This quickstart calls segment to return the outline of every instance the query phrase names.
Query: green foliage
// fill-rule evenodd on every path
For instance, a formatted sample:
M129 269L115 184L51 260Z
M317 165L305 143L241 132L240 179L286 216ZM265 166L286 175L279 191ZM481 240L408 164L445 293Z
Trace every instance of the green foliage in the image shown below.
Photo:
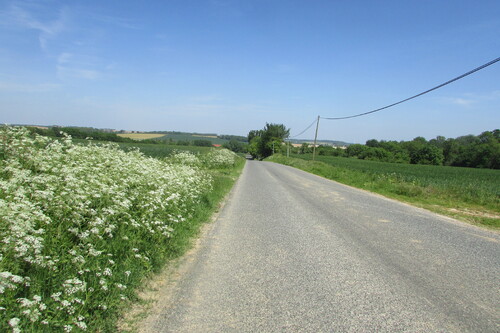
M121 142L133 142L134 140L127 138L121 137L114 133L104 131L91 128L71 127L52 127L45 129L34 127L28 127L28 130L32 133L52 137L62 138L66 135L70 135L73 139L82 139L91 138L98 141Z
M250 131L248 135L248 139L250 143L249 152L251 155L257 158L262 159L271 155L277 150L281 150L281 146L283 142L289 135L290 129L288 129L282 124L271 124L267 123L263 130L254 130Z
M301 154L312 153L313 149L311 147L310 148L308 143L304 142L299 149L299 153Z
M180 255L189 242L189 237L196 234L198 225L205 221L234 181L234 169L241 168L243 161L233 153L222 149L212 149L196 158L199 162L195 167L174 158L158 159L146 157L137 148L125 153L114 144L76 144L67 136L59 140L29 134L25 129L4 127L0 132L0 292L0 331L10 331L14 327L22 331L78 331L87 329L91 331L115 331L113 323L119 312L135 294L135 290L149 273L159 270L167 259Z
M193 143L194 146L208 147L212 147L213 146L212 141L208 140L194 140Z
M229 135L219 135L218 138L229 141L235 141L239 142L244 143L248 142L247 139L248 138L243 136Z
M439 136L429 141L422 137L418 137L410 141L404 141L400 142L392 141L378 141L374 139L368 140L365 145L357 144L350 145L346 150L344 156L367 160L398 163L405 163L431 165L440 165L483 168L500 169L500 130L482 132L479 136L470 135L459 137L455 139L447 139L443 136ZM331 151L325 152L319 155L342 156L342 154L333 155Z
M232 139L228 142L223 144L223 147L232 151L236 153L243 153L247 152L248 147L249 146L241 141L237 141L236 139Z
M261 144L262 138L259 136L253 136L251 140L250 141L248 148L248 153L254 157L254 158L258 158L259 156L259 151Z
M448 139L443 143L444 165L472 167L500 169L500 132L498 129L491 132L487 131L476 137L476 136L471 135L459 137L455 139Z

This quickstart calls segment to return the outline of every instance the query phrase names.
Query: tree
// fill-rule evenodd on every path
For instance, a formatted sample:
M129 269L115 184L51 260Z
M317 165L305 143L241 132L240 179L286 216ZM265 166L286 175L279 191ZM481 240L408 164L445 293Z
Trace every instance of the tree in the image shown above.
M380 146L378 141L375 139L371 139L367 141L366 142L366 146L371 147L378 147Z
M269 156L273 154L273 142L275 150L280 149L282 143L289 135L290 129L288 129L282 124L271 124L267 123L263 130L253 130L249 132L248 137L250 144L249 149L249 153L256 158L262 159Z
M312 149L310 148L308 143L304 142L300 147L299 152L300 154L311 153L312 151Z
M223 147L237 153L242 153L246 151L246 144L242 143L242 142L235 139L231 139L230 141L223 144Z
M261 140L262 140L260 136L254 136L250 142L248 146L248 153L253 156L251 157L258 158L259 156L259 148L261 144Z
M261 137L262 136L262 132L264 132L261 130L251 130L248 135L247 137L248 139L249 144L251 142L253 138L257 137Z
M196 140L194 140L193 143L194 146L210 147L214 146L213 145L212 141L208 140L200 139Z
M364 145L360 144L351 144L353 145L349 145L346 150L346 156L349 157L358 157L368 149L368 147Z

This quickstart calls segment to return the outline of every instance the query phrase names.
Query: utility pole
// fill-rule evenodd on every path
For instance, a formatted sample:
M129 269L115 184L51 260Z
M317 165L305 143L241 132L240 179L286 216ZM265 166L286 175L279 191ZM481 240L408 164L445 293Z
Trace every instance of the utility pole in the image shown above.
M290 141L288 141L287 144L287 159L289 157L290 151Z
M274 155L275 147L275 142L273 142L273 147L272 145L273 149L272 147L273 151L273 155Z
M320 116L318 116L317 119L317 124L315 134L315 136L313 148L313 155L312 159L314 162L315 158L315 153L316 149L317 137L319 125Z

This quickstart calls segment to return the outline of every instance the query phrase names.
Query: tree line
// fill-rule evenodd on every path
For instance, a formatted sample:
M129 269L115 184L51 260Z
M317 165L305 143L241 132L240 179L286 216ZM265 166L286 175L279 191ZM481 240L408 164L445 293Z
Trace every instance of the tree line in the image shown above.
M85 139L90 137L94 140L99 141L124 142L136 142L132 139L118 136L116 133L108 132L92 128L82 127L61 127L56 126L48 128L26 127L33 133L45 136L54 137L63 137L65 133L69 135L75 139Z
M344 149L322 146L318 147L318 155L325 155L351 157L361 159L398 163L440 165L466 167L500 169L500 130L496 129L492 131L486 131L478 135L468 135L455 138L446 138L440 135L434 139L428 140L422 137L417 137L410 141L380 141L373 139L367 141L365 145L359 144L353 144Z
M434 139L428 140L422 137L417 137L410 141L390 141L371 139L364 144L351 144L346 149L324 145L317 146L318 155L346 157L385 162L413 164L438 165L481 168L500 169L500 129L486 131L478 135L467 135L454 138L446 138L440 135ZM254 158L263 159L275 153L286 153L287 149L296 154L311 153L313 149L305 142L299 147L291 147L284 142L289 136L290 130L281 124L267 124L262 130L251 130L248 134L248 151Z

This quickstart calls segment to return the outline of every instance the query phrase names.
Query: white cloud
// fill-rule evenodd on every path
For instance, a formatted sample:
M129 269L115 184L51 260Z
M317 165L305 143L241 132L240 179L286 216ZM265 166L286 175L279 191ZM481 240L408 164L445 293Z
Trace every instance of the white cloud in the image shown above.
M475 103L475 100L470 99L458 98L449 98L446 100L451 103L456 105L465 106L469 106Z

